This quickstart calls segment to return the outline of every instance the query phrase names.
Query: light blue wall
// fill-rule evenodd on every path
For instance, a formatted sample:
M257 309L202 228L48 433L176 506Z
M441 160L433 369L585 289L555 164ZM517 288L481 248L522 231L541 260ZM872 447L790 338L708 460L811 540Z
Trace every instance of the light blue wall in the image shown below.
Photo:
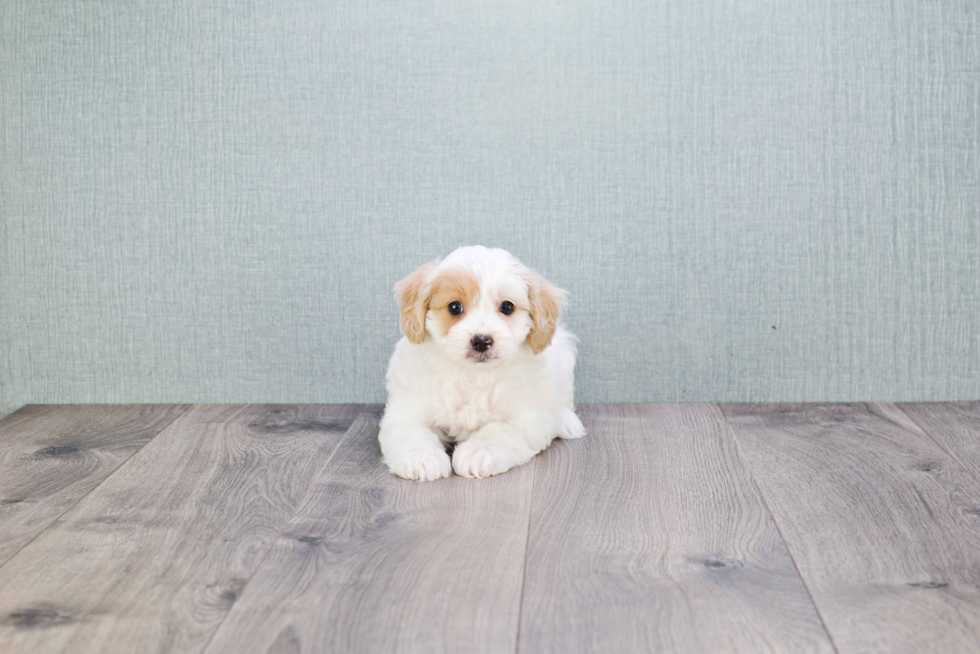
M0 6L0 237L0 414L27 402L382 401L385 361L398 335L391 285L417 265L463 243L506 247L573 294L567 321L582 337L578 387L579 401L961 399L980 397L980 8L975 0L537 2L525 0L171 2L6 0Z

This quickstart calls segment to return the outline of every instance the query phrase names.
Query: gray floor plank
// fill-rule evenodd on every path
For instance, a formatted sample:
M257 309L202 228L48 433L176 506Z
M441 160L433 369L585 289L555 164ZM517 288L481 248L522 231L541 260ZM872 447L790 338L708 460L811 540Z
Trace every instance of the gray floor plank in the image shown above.
M95 487L189 407L185 405L30 405L0 421L0 567L4 563Z
M520 651L529 653L622 652L830 652L832 645L757 490L744 467L721 412L715 405L592 405L580 411L590 434L582 440L558 442L537 458L521 622Z
M392 477L381 461L377 440L377 413L363 413L316 485L220 628L207 651L239 654L247 652L513 652L516 644L521 583L534 466L527 465L490 479L476 480L456 477L423 484Z
M903 403L898 406L947 452L973 473L976 478L980 481L980 402L959 402L955 403ZM980 526L980 493L977 494L976 505L967 513L976 517L978 526Z
M315 474L322 469L359 410L359 406L196 406L182 415L42 534L0 568L0 652L200 652L309 489Z
M840 652L930 652L943 653L980 651L980 534L975 513L978 489L976 479L893 404L847 405L727 405L722 407L786 542Z

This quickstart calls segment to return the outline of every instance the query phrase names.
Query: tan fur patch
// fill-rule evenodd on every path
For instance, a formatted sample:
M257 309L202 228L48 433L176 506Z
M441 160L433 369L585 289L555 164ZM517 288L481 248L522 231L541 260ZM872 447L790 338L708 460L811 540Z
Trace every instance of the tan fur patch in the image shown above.
M418 344L423 342L425 338L425 317L429 301L429 293L422 294L422 288L426 277L435 267L436 263L426 263L400 282L395 285L395 291L401 304L400 325L402 331L412 343Z
M432 284L429 304L429 308L435 312L434 316L440 327L443 336L460 320L465 316L467 311L474 306L478 300L480 289L478 280L469 272L456 269L450 269L439 274ZM454 301L459 301L463 306L463 313L457 316L450 314L447 306Z
M565 299L567 292L556 287L542 278L538 273L529 269L526 276L529 287L528 292L530 304L530 315L533 321L533 325L527 337L527 341L535 355L538 354L549 346L557 326L557 321Z

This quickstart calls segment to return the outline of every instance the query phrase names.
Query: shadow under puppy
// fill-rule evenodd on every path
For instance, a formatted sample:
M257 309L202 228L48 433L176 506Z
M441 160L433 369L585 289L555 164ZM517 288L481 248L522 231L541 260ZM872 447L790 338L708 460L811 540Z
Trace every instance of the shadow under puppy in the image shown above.
M459 248L444 259L424 265L394 286L401 305L400 325L404 336L397 344L386 374L388 397L378 439L386 463L394 475L413 480L434 480L455 473L469 477L488 477L527 462L556 438L579 438L586 432L574 411L573 372L576 356L576 338L557 322L567 294L542 278L505 250L473 246ZM451 460L446 446L455 443Z

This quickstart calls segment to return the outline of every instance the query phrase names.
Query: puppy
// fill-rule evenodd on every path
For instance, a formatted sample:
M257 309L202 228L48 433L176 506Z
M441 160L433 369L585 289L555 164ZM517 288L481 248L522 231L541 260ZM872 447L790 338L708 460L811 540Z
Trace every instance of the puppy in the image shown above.
M568 293L547 282L505 250L475 246L459 248L443 260L426 264L394 286L401 308L400 326L404 336L397 344L386 374L388 399L378 435L385 462L393 474L411 480L432 480L449 476L452 470L465 477L488 477L525 463L548 446L556 436L567 439L585 436L585 429L574 411L573 378L577 339L557 322ZM451 460L446 450L449 444L455 444Z

